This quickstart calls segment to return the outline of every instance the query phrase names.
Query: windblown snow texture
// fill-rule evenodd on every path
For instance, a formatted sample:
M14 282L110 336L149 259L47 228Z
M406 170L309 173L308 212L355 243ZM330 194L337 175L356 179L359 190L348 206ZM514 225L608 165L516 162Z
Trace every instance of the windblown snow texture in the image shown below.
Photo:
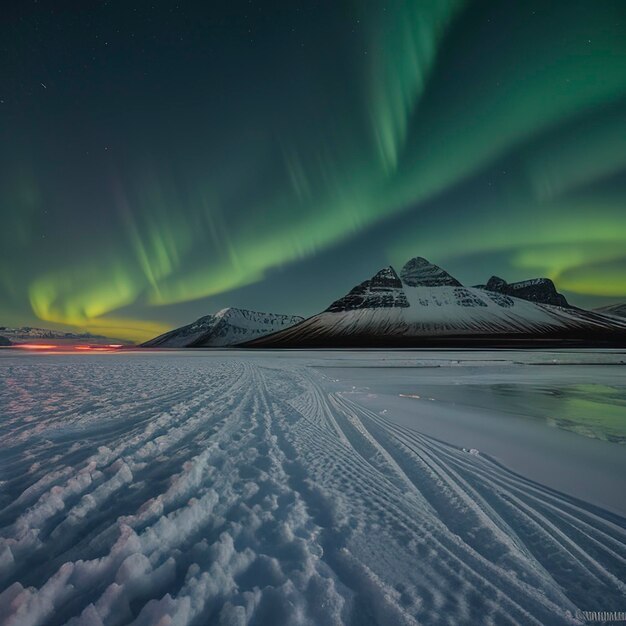
M601 610L623 607L626 540L625 520L524 479L480 454L447 445L367 409L353 394L331 385L317 370L279 357L258 359L131 355L104 357L43 357L38 361L5 360L2 364L3 427L0 434L2 482L0 520L0 621L6 626L61 624L72 626L242 624L382 624L571 624L576 609Z
M487 342L516 340L566 339L575 340L599 338L626 342L626 322L615 317L570 307L548 279L536 279L510 285L493 277L486 288L465 287L441 268L418 256L407 263L398 276L392 267L384 268L371 279L362 283L322 312L297 325L252 341L248 345L255 347L350 347L411 346L435 339L449 338L479 340Z
M303 317L259 312L233 308L226 308L215 314L202 317L192 324L170 331L143 344L144 347L165 347L169 348L188 347L222 347L240 343L289 327L303 320Z
M610 305L596 309L596 312L607 315L615 316L621 318L626 318L626 303L620 303L618 304Z

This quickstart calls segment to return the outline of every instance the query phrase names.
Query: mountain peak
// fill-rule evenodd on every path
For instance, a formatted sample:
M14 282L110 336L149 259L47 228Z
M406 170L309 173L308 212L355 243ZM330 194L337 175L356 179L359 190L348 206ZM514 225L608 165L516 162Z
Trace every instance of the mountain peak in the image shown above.
M413 287L424 286L430 287L451 286L462 286L462 284L440 267L430 262L426 259L422 257L414 257L407 262L402 269L400 275L402 281L405 285Z
M332 312L339 312L351 310L370 308L386 308L405 307L409 306L402 287L402 282L392 265L382 269L369 279L354 287L347 295L332 303L325 311Z
M236 314L241 311L244 312L247 310L243 309L238 309L234 307L225 307L211 316L215 319L221 319L226 318L232 315Z
M552 280L545 278L535 278L512 283L508 283L503 279L496 276L492 276L483 288L488 291L499 293L536 303L564 307L570 307L565 297L558 292Z

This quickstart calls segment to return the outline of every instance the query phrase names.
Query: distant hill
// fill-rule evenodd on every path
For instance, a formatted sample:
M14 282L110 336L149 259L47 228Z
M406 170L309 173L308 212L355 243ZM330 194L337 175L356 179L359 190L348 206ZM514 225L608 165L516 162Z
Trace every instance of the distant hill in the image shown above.
M77 333L26 326L20 327L4 327L0 326L0 336L4 337L12 343L17 343L49 341L61 341L66 343L79 342L99 343L111 340L103 336L86 333Z
M178 348L189 347L224 347L239 344L283 329L303 321L303 317L259 312L235 308L226 308L213 315L208 315L200 318L191 324L175 329L142 344L142 347Z

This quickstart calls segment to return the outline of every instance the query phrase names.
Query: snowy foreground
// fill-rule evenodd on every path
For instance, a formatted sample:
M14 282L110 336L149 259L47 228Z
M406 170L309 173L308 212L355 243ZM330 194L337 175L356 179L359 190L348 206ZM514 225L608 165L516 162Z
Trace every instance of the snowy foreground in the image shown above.
M626 354L614 352L561 353L555 352L215 352L78 355L27 355L4 351L0 363L0 623L12 626L68 623L73 625L168 624L560 624L584 623L584 611L626 611L626 448L620 441L626 394Z

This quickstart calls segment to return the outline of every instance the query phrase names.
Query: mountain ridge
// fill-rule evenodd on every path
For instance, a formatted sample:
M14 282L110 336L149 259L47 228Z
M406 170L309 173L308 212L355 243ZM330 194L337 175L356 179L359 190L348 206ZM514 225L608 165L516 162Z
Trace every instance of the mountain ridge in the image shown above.
M622 323L614 317L570 306L549 279L539 278L510 284L496 277L484 286L466 287L440 267L416 256L405 264L399 274L390 266L381 270L334 302L325 310L296 325L243 344L248 347L287 348L346 347L408 347L437 343L449 345L462 342L494 345L498 343L522 341L549 342L622 341L626 346L626 319Z
M489 279L485 285L478 285L474 287L477 288L526 300L533 302L563 307L569 307L571 306L563 295L558 292L552 280L541 277L510 283L499 277L494 275Z
M345 347L412 347L426 345L464 345L545 344L562 345L566 342L577 345L593 342L626 344L626 320L600 311L589 311L571 306L549 278L536 278L510 283L493 275L485 285L466 287L444 269L422 257L415 257L406 262L399 273L390 264L358 284L319 313L306 319L298 316L259 312L231 307L199 318L194 322L163 334L140 345L144 347L182 348L191 347L322 348Z

